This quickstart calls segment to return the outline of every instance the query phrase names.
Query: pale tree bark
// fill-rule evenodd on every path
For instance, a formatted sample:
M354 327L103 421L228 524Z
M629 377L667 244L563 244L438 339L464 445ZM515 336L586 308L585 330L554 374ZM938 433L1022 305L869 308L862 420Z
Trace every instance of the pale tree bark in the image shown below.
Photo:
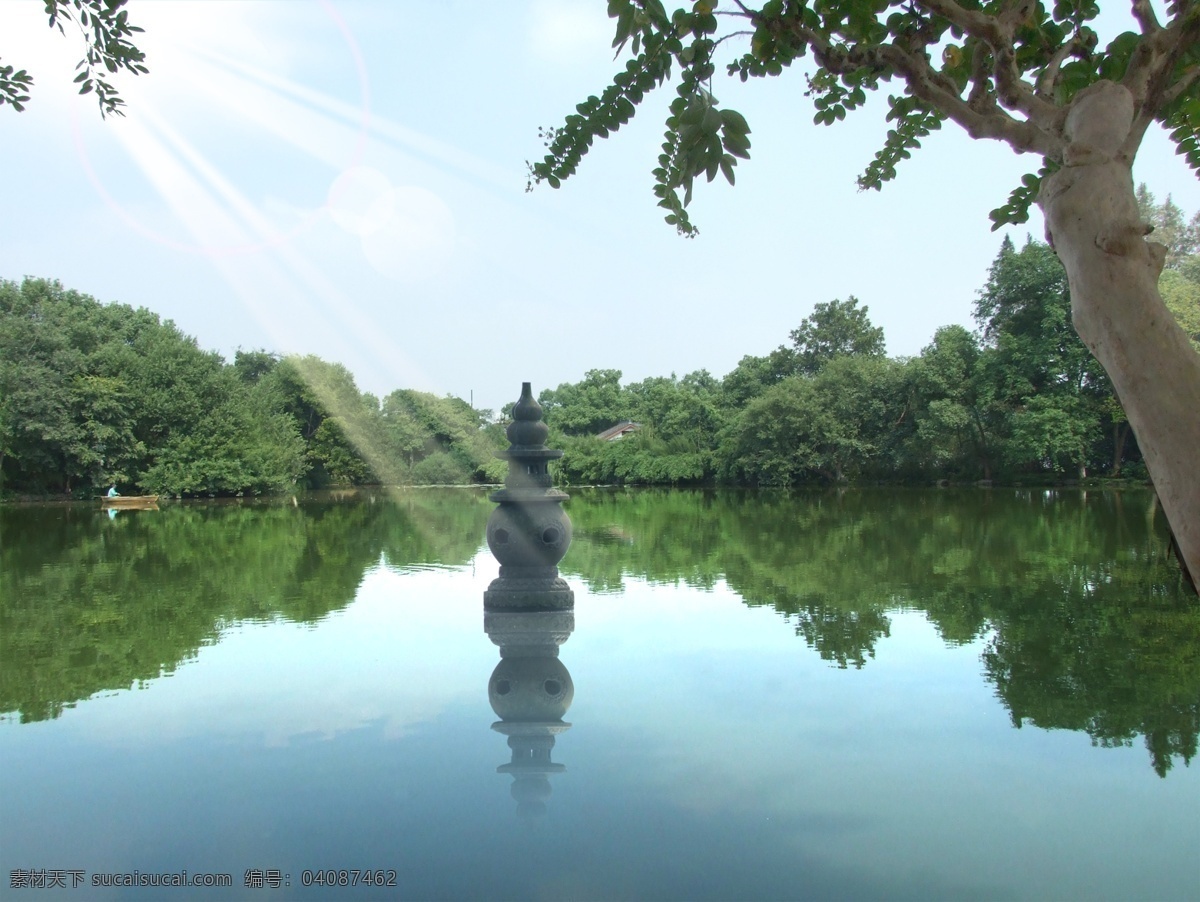
M1079 335L1107 372L1133 428L1165 513L1175 535L1182 561L1191 573L1200 575L1200 358L1162 300L1157 287L1166 248L1145 240L1135 197L1129 142L1134 124L1134 101L1126 87L1101 81L1077 95L1065 124L1064 167L1044 180L1038 203L1044 214L1049 238L1067 273L1072 301L1072 320Z

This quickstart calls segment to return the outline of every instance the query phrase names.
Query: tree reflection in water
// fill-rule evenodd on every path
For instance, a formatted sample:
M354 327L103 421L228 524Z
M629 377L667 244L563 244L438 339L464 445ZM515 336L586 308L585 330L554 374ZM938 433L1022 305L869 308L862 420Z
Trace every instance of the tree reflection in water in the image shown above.
M1016 724L1085 731L1097 745L1129 745L1142 736L1158 774L1195 756L1200 725L1200 608L1167 558L1164 526L1152 513L1150 493L1022 490L866 490L815 492L572 490L575 540L561 570L593 595L621 591L627 579L711 589L723 580L750 606L768 606L782 613L805 644L836 667L866 667L889 632L891 611L921 611L949 645L983 641L982 667ZM370 493L300 504L170 505L157 512L126 512L113 519L82 505L0 508L0 710L27 722L48 719L98 692L129 687L170 672L239 621L281 619L312 623L349 604L369 569L469 565L478 553L491 505L482 491L411 491L400 494Z

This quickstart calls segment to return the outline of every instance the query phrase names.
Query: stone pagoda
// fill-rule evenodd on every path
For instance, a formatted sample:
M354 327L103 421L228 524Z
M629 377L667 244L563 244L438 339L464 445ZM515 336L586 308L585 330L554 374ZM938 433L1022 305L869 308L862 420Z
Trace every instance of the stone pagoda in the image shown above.
M511 446L496 456L509 461L504 488L492 494L489 499L499 505L489 518L486 536L489 548L501 565L498 577L483 594L486 611L548 611L573 609L574 593L559 576L557 567L571 543L572 525L561 505L569 496L553 487L547 463L561 457L564 452L544 446L549 430L542 420L542 409L533 396L530 383L525 382L506 433Z

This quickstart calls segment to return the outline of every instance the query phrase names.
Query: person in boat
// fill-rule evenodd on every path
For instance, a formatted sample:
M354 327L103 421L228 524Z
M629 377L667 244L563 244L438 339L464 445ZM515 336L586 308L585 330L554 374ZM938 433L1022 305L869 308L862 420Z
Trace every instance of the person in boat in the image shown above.
M107 497L118 497L119 495L114 484L110 488L107 493Z

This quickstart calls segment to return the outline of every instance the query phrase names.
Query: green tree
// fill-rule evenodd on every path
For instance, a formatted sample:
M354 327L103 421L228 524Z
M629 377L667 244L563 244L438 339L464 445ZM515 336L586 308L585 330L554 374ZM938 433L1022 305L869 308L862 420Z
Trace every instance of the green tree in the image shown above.
M111 479L133 479L142 464L146 450L138 420L138 394L134 374L108 366L123 321L139 315L126 306L107 307L56 282L27 278L20 285L0 280L0 381L0 469L8 465L8 486L19 491L72 493ZM147 324L162 330L157 317Z
M799 371L811 375L816 373L827 363L838 356L857 356L880 357L884 355L884 333L882 328L871 326L866 305L859 309L857 299L852 295L845 301L837 299L827 303L817 303L812 314L803 320L800 327L789 334L797 353Z
M890 127L883 146L859 178L860 187L878 189L931 131L950 119L975 139L997 140L1043 159L1042 169L1025 177L1004 206L991 214L996 225L1025 221L1030 204L1037 202L1071 286L1073 326L1110 376L1136 433L1185 559L1192 571L1200 571L1200 417L1200 360L1165 308L1156 283L1167 253L1162 245L1145 242L1130 167L1146 131L1155 122L1166 127L1190 166L1200 170L1200 106L1194 89L1200 78L1200 7L1191 1L1169 5L1163 19L1147 1L1132 4L1132 25L1102 49L1090 22L1099 15L1099 3L963 2L956 0L833 0L816 4L769 0L757 9L737 1L716 16L717 0L706 0L668 14L660 0L609 0L618 56L627 46L632 54L601 95L588 97L561 125L546 131L548 154L530 167L531 180L556 187L573 173L592 144L628 122L648 93L679 72L653 188L670 224L686 235L696 232L686 211L698 175L713 180L720 171L732 184L736 163L750 154L749 125L740 112L719 106L711 79L733 41L747 40L747 51L727 62L727 72L742 79L779 75L810 52L815 64L807 76L818 123L833 124L864 104L868 93L896 81L903 89L888 96Z
M962 326L953 325L941 328L913 365L913 381L917 397L915 418L916 425L910 452L921 470L939 477L974 476L991 479L999 441L1006 429L1007 411L995 402L992 386L985 381L981 364L982 351L976 338Z
M332 483L355 484L385 480L391 459L382 438L378 402L373 403L358 390L352 374L342 365L327 362L314 355L284 357L263 379L269 390L280 399L282 410L290 416L305 443L308 466L307 481L311 487L321 487Z
M1185 221L1184 213L1173 201L1169 193L1162 204L1157 204L1154 196L1145 184L1140 183L1136 194L1139 212L1142 220L1152 228L1152 239L1166 248L1165 268L1169 271L1179 268L1187 258L1200 251L1200 212L1196 213L1190 222Z
M897 431L906 419L908 401L904 363L879 356L847 356L831 359L813 380L828 423L833 425L823 441L822 477L838 482L894 473L899 443Z
M747 355L740 360L736 368L723 378L721 388L721 402L726 407L741 408L750 400L762 394L766 389L788 377L799 373L796 350L781 345L769 354L762 357Z
M551 443L560 442L564 453L560 468L561 478L568 483L599 484L673 484L709 481L716 475L714 450L725 416L720 404L721 384L703 369L682 377L652 377L622 389L619 402L626 417L638 422L640 429L613 441L602 440L590 429L575 435L552 432ZM561 392L562 386L547 398L555 402L563 397L570 406L558 409L563 413L551 422L552 427L564 418L573 423L586 416L586 393ZM599 371L616 377L615 371Z
M247 384L258 384L275 369L281 359L279 355L262 350L254 351L244 351L240 349L235 352L234 369L240 379Z
M385 440L392 454L410 471L418 459L426 453L429 437L414 412L411 393L406 391L395 391L384 397L381 406L382 426Z
M36 492L62 488L61 446L72 442L73 424L71 413L70 383L80 368L80 355L71 346L54 318L46 316L44 307L62 287L26 279L21 285L0 280L0 484Z
M385 397L382 403L382 419L385 441L392 456L405 462L407 471L399 481L411 481L423 484L446 484L476 481L495 482L503 480L507 465L495 457L496 452L507 446L503 432L488 428L485 422L491 412L477 411L462 399L451 396L439 397L432 394L410 390L398 390Z
M1189 277L1184 269L1164 271L1160 280L1159 287L1166 305L1187 334L1194 349L1200 354L1200 279ZM1200 261L1200 256L1190 258Z
M50 26L65 34L64 22L79 33L84 45L84 55L76 67L80 71L75 78L80 94L96 93L102 117L109 114L124 115L120 107L124 104L114 86L105 80L108 75L124 71L135 76L149 71L144 64L145 56L129 39L144 30L129 23L125 6L126 0L44 0ZM28 92L34 84L34 78L24 69L17 70L11 65L0 65L0 105L7 103L19 112L29 100Z
M994 398L1010 410L1009 434L1001 450L1014 468L1077 473L1085 477L1089 465L1107 462L1098 452L1098 443L1105 433L1100 420L1115 413L1111 384L1070 325L1071 297L1065 273L1050 247L1029 239L1019 252L1006 239L989 273L989 279L976 301L975 317L989 348L980 363Z
M642 424L643 429L652 429L661 437L682 451L702 451L712 447L714 437L720 428L721 420L717 407L719 385L707 371L703 370L686 375L683 379L658 377L631 384L625 389L632 419Z
M1159 288L1166 305L1189 338L1193 347L1200 353L1200 211L1185 225L1183 212L1172 201L1170 194L1160 206L1145 184L1140 184L1137 195L1139 210L1144 221L1153 228L1152 236L1167 247L1166 267L1159 280Z
M746 405L733 425L721 451L727 473L735 479L743 479L758 485L790 485L815 475L823 463L820 448L821 438L833 428L820 402L812 380L797 376L786 379L770 388Z
M298 478L300 445L295 429L280 415L281 399L263 382L248 384L217 355L201 351L193 340L150 312L118 304L105 304L46 280L26 279L20 284L0 281L0 469L6 490L33 493L89 493L112 482L172 494L278 490Z
M720 452L725 474L761 485L790 485L799 482L821 480L836 483L894 470L896 462L893 432L905 416L907 403L902 363L880 357L841 356L829 361L815 377L796 376L783 380L749 403L726 431Z
M564 383L553 389L543 390L537 400L543 408L545 423L569 435L595 434L629 418L629 408L620 384L621 372L613 369L587 371L582 381L574 384Z

